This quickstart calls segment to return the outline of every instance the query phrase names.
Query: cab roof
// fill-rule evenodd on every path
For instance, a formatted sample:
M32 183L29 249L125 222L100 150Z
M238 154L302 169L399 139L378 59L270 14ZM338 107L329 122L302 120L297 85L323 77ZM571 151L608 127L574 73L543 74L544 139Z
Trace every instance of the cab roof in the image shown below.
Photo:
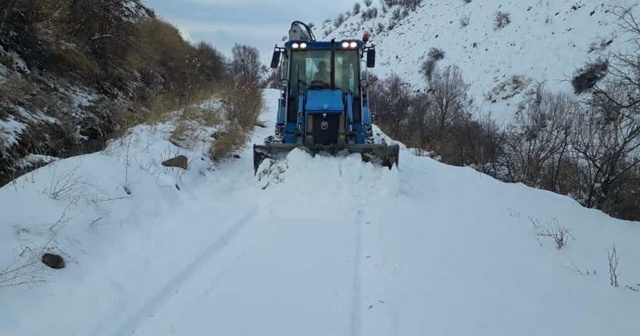
M314 41L294 40L290 40L284 43L284 47L288 49L303 50L330 50L332 47L332 41ZM336 40L333 42L336 50L345 50L362 49L365 45L364 41L355 39L345 39L343 40ZM346 43L357 42L357 48L350 48L352 47L344 48L342 46L343 42L348 42ZM294 43L299 46L306 43L306 48L293 48Z

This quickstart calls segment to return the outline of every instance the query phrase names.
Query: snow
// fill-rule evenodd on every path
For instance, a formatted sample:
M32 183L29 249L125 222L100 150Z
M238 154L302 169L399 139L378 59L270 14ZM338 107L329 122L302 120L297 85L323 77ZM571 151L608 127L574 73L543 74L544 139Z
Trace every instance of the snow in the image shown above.
M7 79L6 79L9 72L7 68L4 65L0 64L0 84L5 84ZM1 56L1 52L0 54Z
M46 155L32 154L28 154L20 161L15 166L21 169L25 169L41 163L50 163L54 161L58 160L58 158Z
M60 121L54 117L48 116L39 110L29 111L22 107L17 105L13 105L12 107L23 120L30 123L37 124L46 123L50 123L54 124Z
M216 110L222 108L222 102L220 98L214 97L213 98L207 99L203 101L199 104L199 107L206 110Z
M13 67L18 71L25 74L29 74L31 73L25 61L21 58L19 54L13 51L7 54L12 58L13 62Z
M0 152L4 152L5 149L17 144L18 142L19 135L26 129L27 125L23 123L17 121L10 116L8 119L0 119Z
M0 287L0 324L7 335L189 335L198 334L241 335L471 335L636 335L640 325L636 315L640 308L640 269L633 266L640 257L640 223L617 220L595 210L585 209L570 198L516 184L505 184L471 169L449 166L402 147L399 167L391 170L360 161L356 154L345 158L313 157L298 149L273 167L269 174L253 177L251 145L272 133L278 92L266 89L267 108L260 118L271 127L257 129L239 158L215 165L206 158L206 144L186 151L170 143L171 122L137 128L102 152L55 161L0 188L0 269L9 264L18 265L39 257L40 251L52 251L66 257L67 268L55 271L37 263L22 280L47 280L26 286ZM556 226L570 229L571 238L559 250L549 237L535 235ZM619 259L619 288L610 286L607 254L615 244ZM179 154L188 156L189 170L163 167L160 161Z
M91 106L96 99L96 95L82 90L80 89L76 89L74 93L73 91L72 98L75 103L74 106L76 106L80 108L82 107Z
M626 51L634 42L624 35L610 7L629 3L615 0L565 0L551 1L525 0L506 2L501 0L457 1L425 1L392 29L377 33L378 23L388 27L395 6L384 14L378 0L371 7L378 7L378 17L364 22L361 15L352 16L336 29L332 22L316 29L319 39L340 38L360 38L365 31L371 34L371 44L376 45L377 63L373 72L380 76L396 73L417 88L425 88L425 81L419 70L431 48L438 48L445 52L445 58L437 63L440 69L448 65L460 66L464 81L470 85L469 95L486 113L491 112L500 121L510 121L524 92L535 82L544 82L548 89L573 94L571 79L575 72L587 62L601 57L606 58L609 52ZM515 75L528 85L514 92L490 93L495 89L510 84ZM509 13L512 22L502 29L496 30L494 26L494 18L497 11ZM597 45L613 40L608 47L592 50L592 45ZM469 24L463 27L460 22L463 17L469 17ZM639 7L635 6L632 11L636 17L640 14ZM329 28L331 32L327 37L322 37ZM362 5L362 11L370 9Z
M144 19L150 16L149 15L148 11L140 1L136 0L127 0L122 3L127 11L125 19L131 20L135 20Z

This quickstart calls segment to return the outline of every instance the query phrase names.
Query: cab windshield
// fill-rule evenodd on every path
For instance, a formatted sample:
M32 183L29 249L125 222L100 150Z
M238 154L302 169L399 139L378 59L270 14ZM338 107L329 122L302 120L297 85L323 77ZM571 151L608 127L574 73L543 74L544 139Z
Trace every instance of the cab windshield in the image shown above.
M291 61L290 81L292 92L297 92L301 86L306 87L313 86L318 87L331 88L331 73L332 69L331 54L331 50L297 50L292 52ZM335 88L345 91L356 92L358 83L355 76L359 70L358 50L336 50L334 54L334 60Z

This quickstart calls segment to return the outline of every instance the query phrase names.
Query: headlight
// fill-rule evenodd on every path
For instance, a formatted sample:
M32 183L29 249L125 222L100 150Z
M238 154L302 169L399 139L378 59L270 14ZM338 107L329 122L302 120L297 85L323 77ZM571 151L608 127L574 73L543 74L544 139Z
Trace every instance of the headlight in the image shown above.
M297 43L293 43L292 46L293 49L297 49L299 46L299 44Z
M352 48L356 48L357 46L357 42L354 41L350 43L350 47Z
M345 42L342 43L342 48L347 48L349 47L349 43L345 41Z
M307 47L307 44L305 43L301 43L300 45L300 49L301 48L303 49Z

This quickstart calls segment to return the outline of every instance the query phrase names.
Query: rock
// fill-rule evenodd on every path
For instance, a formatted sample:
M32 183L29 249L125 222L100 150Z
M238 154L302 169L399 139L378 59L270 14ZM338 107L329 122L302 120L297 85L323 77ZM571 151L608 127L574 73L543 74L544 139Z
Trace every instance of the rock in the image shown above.
M42 262L49 267L55 269L61 269L65 267L65 262L63 258L59 255L49 253L45 253L42 257Z
M162 161L162 165L169 167L176 167L181 168L186 170L188 166L188 161L187 157L183 155L179 155L179 156L167 160L163 162Z
M241 158L240 155L236 154L232 156L236 159L240 159Z

